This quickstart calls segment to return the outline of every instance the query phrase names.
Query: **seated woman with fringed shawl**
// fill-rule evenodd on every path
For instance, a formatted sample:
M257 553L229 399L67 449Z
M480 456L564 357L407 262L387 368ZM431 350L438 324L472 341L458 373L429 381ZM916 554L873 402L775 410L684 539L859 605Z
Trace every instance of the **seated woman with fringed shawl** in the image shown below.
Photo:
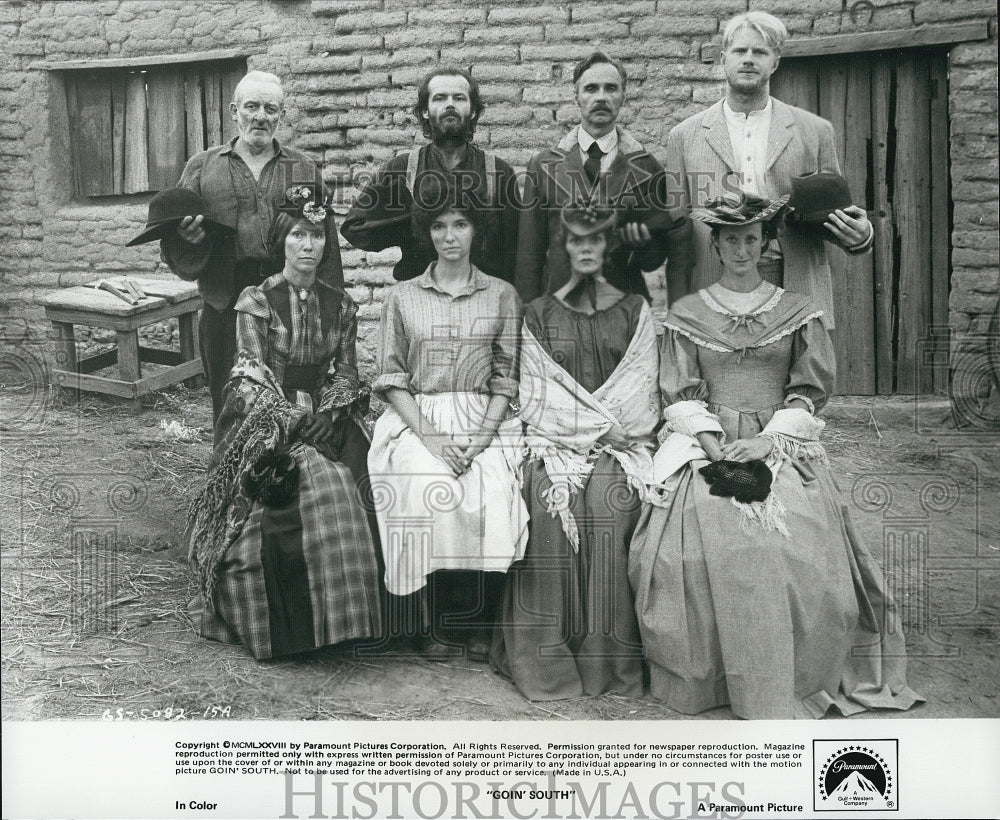
M240 642L260 660L381 634L380 575L377 534L373 511L367 512L359 487L366 491L368 437L361 422L363 408L355 356L357 308L348 295L316 278L316 269L337 240L331 211L323 205L315 185L292 186L270 230L269 245L282 271L243 292L236 302L238 357L226 389L207 486L192 505L189 554L199 581L204 605L200 634L223 642Z
M522 332L522 363L519 395L529 457L524 466L524 496L532 520L526 556L509 570L491 656L492 668L510 679L531 700L561 699L612 692L636 697L643 692L642 654L627 573L627 553L651 466L652 434L659 419L656 336L652 313L642 296L622 293L606 281L602 272L617 239L614 212L590 206L571 206L561 212L562 246L568 257L571 280L553 294L538 298L527 307Z
M895 605L884 587L881 568L857 537L842 505L819 436L825 424L815 417L834 388L834 355L831 340L812 301L763 280L756 265L775 235L786 197L775 201L745 196L716 202L691 214L712 226L712 241L724 269L719 282L675 302L667 319L659 360L665 425L654 464L654 482L630 551L630 572L651 679L651 694L686 715L728 704L738 717L768 719L823 716L832 706L845 715L875 707L907 709L920 699L905 683L905 645Z

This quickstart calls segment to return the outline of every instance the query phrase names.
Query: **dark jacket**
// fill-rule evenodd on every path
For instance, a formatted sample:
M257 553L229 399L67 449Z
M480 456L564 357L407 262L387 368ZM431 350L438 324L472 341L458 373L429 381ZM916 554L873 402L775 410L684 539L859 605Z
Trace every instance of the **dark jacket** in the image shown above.
M428 236L426 242L419 242L413 233L412 216L413 198L406 183L409 152L405 152L386 163L372 182L363 188L342 224L341 233L353 246L368 251L378 251L392 247L400 247L403 255L394 268L395 280L404 281L422 275L436 256ZM457 186L474 192L479 203L492 206L487 228L474 244L471 254L471 263L487 274L513 284L516 256L519 198L516 176L510 165L497 157L492 203L487 193L485 151L470 143L465 157L458 167L448 172L437 160L428 144L418 148L416 174L430 170L455 175Z
M545 293L553 293L569 279L568 259L560 243L560 209L571 201L590 193L579 148L577 126L555 147L542 150L534 156L528 165L519 230L516 288L525 304ZM598 179L597 200L618 210L619 225L633 221L646 223L653 235L646 247L634 252L621 245L614 249L606 273L608 281L616 287L648 297L648 292L641 272L655 270L666 259L666 238L673 225L666 209L665 174L661 164L623 129L618 128L618 152L609 170Z

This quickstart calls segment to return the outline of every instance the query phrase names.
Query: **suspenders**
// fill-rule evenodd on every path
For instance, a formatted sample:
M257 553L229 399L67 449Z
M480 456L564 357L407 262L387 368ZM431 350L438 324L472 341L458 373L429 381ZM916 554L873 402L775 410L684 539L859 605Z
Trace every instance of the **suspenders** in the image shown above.
M487 200L493 205L495 198L496 176L497 163L495 155L489 152L484 152L485 157L486 173ZM417 171L420 149L415 148L409 152L408 156L405 182L408 192L413 196L415 179Z

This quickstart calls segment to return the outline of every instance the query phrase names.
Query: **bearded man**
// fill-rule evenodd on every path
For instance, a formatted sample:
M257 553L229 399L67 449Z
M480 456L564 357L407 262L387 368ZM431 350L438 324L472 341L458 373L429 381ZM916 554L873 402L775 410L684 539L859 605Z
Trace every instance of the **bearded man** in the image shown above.
M395 279L401 282L422 275L435 257L434 249L413 235L411 216L415 190L439 190L470 194L472 201L489 214L483 235L476 238L470 261L483 272L512 283L516 256L519 198L516 178L510 165L471 142L484 108L477 83L466 70L444 65L429 72L420 83L413 111L430 143L395 157L383 166L372 181L360 191L340 230L353 246L371 252L399 246L403 255L393 270ZM422 174L437 175L443 184L422 189L413 183Z

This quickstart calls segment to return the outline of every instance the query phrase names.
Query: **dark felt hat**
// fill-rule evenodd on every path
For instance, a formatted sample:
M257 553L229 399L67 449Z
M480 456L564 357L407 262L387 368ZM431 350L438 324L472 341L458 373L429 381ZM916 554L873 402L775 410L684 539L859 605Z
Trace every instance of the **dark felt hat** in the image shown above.
M230 227L217 222L205 216L207 207L203 199L196 193L186 188L176 187L159 191L149 203L147 222L143 231L125 245L133 246L161 239L170 232L187 216L203 215L202 227L224 231L233 231Z
M566 232L579 236L588 236L594 234L613 230L617 223L617 215L614 209L591 203L573 203L563 207L560 214L561 225Z
M853 201L847 180L842 175L829 172L820 172L797 177L792 180L792 192L788 203L792 210L788 218L789 222L804 223L820 225L827 221L829 213L851 205Z

